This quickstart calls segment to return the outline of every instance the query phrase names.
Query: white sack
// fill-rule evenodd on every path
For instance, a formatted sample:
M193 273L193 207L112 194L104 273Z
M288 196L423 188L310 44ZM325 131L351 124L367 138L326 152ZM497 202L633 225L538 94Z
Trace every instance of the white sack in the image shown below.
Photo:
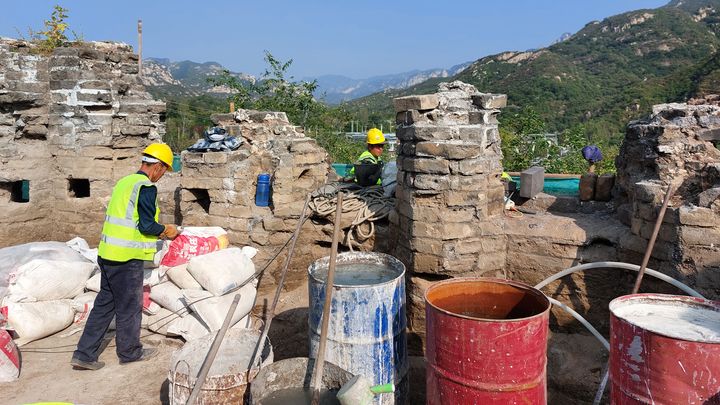
M88 261L78 262L55 261L40 259L36 259L20 266L12 275L6 297L4 302L24 302L45 301L72 298L83 292L86 282L94 270L96 265Z
M79 295L72 300L73 309L75 310L74 323L82 323L86 321L89 314L93 307L96 296L97 298L97 293L93 291L89 291Z
M253 275L255 271L255 267L252 261L238 248L228 248L190 259L188 266L188 270L201 286L215 295L220 296L236 287Z
M17 346L8 332L4 330L0 329L0 382L11 382L18 379L20 371L20 356Z
M180 316L184 316L188 311L184 304L182 291L176 285L169 281L151 287L150 294L150 299L158 304L162 307L172 312L177 312Z
M86 262L86 259L79 253L62 242L34 242L0 249L0 299L6 295L9 282L10 274L15 271L18 267L34 259L40 259L71 262Z
M150 315L154 315L158 313L162 308L159 304L156 303L151 300L148 306L147 307L143 307L143 313Z
M32 341L54 334L70 326L73 322L75 313L71 300L56 300L54 301L19 303L9 303L7 306L7 312L9 328L14 330L19 337L15 342L19 347Z
M256 290L253 285L249 284L237 291L221 297L215 297L207 291L189 290L183 290L183 295L187 304L189 304L192 310L199 316L210 331L216 331L220 329L233 301L235 295L240 294L241 298L230 322L230 327L237 323L250 312L253 306L256 294Z
M169 325L167 331L168 335L177 335L182 336L185 341L194 340L211 333L196 314L191 313L187 315Z
M397 180L397 163L394 161L384 164L381 176L382 178L383 195L386 197L394 197L395 193L396 186Z
M180 322L182 318L178 315L173 313L165 308L161 308L156 315L149 315L143 314L142 326L150 331L167 336L180 336L180 334L172 334L168 332L169 328L176 322Z
M168 268L166 272L167 277L173 282L181 289L186 289L203 290L202 286L198 283L188 271L187 268L187 263L185 263L180 265Z
M88 290L95 292L100 292L101 286L101 276L100 272L96 272L93 276L89 278L85 284L85 288Z
M91 249L88 244L84 239L80 237L76 237L67 242L66 241L66 245L81 254L85 258L89 261L97 265L98 250L97 248Z

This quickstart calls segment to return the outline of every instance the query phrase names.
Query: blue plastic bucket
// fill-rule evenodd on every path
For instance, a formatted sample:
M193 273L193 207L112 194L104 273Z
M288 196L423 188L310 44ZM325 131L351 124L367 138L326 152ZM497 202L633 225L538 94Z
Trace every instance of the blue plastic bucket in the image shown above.
M338 255L334 287L332 297L325 359L354 374L366 376L373 384L395 383L396 393L376 395L376 404L406 403L408 388L408 367L406 333L405 268L401 262L392 256L379 253L347 252ZM314 262L309 268L309 310L310 358L316 358L318 349L322 314L325 300L325 281L330 257L325 257ZM353 269L349 273L343 269Z
M270 174L263 173L258 175L257 181L255 201L256 206L263 207L267 207L270 202Z

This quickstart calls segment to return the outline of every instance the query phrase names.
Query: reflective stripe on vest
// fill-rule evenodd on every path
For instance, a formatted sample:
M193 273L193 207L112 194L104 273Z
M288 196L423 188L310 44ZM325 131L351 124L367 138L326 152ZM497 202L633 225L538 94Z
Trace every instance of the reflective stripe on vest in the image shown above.
M144 235L138 230L139 215L137 211L137 203L141 186L154 186L143 174L132 174L119 180L114 189L107 210L99 247L98 248L98 255L104 259L124 262L131 259L152 260L157 249L158 238L153 235ZM159 208L156 202L155 222L159 220Z

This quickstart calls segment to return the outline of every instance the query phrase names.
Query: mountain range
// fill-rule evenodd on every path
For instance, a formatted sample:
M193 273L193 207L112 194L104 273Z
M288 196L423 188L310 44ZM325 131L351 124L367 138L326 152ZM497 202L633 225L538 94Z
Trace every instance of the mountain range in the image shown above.
M509 51L481 58L454 76L431 80L400 90L388 90L351 101L348 107L359 116L379 116L389 120L393 117L392 99L403 95L433 93L441 81L460 80L474 85L482 92L504 93L508 95L508 106L500 116L506 120L525 110L532 109L546 122L548 131L562 131L578 124L583 125L589 138L597 136L619 139L627 122L648 114L653 104L673 102L720 92L720 0L674 0L659 8L632 11L589 23L579 31L548 47L529 51Z
M226 68L216 62L172 61L166 58L146 58L143 64L143 82L149 88L151 92L159 96L188 97L210 94L211 95L226 96L231 90L225 87L211 85L207 79L221 74ZM470 62L453 66L447 69L412 70L407 72L375 76L363 79L355 79L340 75L325 75L317 77L307 77L302 80L308 81L317 80L318 86L315 96L330 104L335 104L389 89L403 89L423 82L431 78L445 78L455 75L468 66ZM240 80L253 82L258 79L250 74L235 72L229 72Z

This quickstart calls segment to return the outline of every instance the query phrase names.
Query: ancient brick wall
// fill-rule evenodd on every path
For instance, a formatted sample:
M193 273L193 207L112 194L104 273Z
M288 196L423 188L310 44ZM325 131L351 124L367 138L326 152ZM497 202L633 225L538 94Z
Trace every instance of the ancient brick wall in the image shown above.
M628 126L626 137L617 160L619 201L618 218L630 228L634 240L619 247L622 256L637 258L644 249L651 234L666 191L669 185L676 189L658 236L650 265L698 289L702 294L714 299L720 298L720 199L720 151L712 143L720 140L720 106L713 104L665 104L655 106L652 116L645 120L634 122Z
M396 131L400 144L398 148L398 177L396 213L391 216L391 237L396 240L394 253L408 268L408 318L410 331L420 338L424 336L424 314L423 291L432 280L461 276L503 276L506 256L506 237L503 230L503 204L504 188L499 179L502 169L499 131L496 116L507 101L504 95L481 94L473 86L458 82L441 84L438 94L405 97L394 100L398 126ZM417 342L410 341L413 348L417 350Z
M161 140L164 130L165 104L151 98L137 79L137 57L128 45L96 42L56 49L51 55L38 55L26 42L2 39L0 43L0 246L40 240L66 240L79 235L95 245L98 240L111 190L117 179L138 169L140 150L150 143ZM163 201L173 199L163 194ZM172 207L165 207L171 213Z
M300 128L294 126L289 122L285 113L241 110L233 114L219 114L211 117L215 124L225 128L229 134L241 138L244 142L238 150L230 152L182 153L182 168L180 199L180 211L183 225L206 226L220 226L228 231L231 243L238 246L249 245L259 248L259 253L255 262L259 269L290 239L300 217L306 195L325 183L330 169L326 151L317 145L314 139L305 136ZM309 221L304 224L297 246L292 267L295 271L289 276L290 284L306 278L304 271L312 260L329 254L329 249L320 247L316 242L327 238ZM258 176L262 173L271 174L272 204L268 207L255 206L255 193ZM269 270L270 276L281 267L285 256L285 251Z

